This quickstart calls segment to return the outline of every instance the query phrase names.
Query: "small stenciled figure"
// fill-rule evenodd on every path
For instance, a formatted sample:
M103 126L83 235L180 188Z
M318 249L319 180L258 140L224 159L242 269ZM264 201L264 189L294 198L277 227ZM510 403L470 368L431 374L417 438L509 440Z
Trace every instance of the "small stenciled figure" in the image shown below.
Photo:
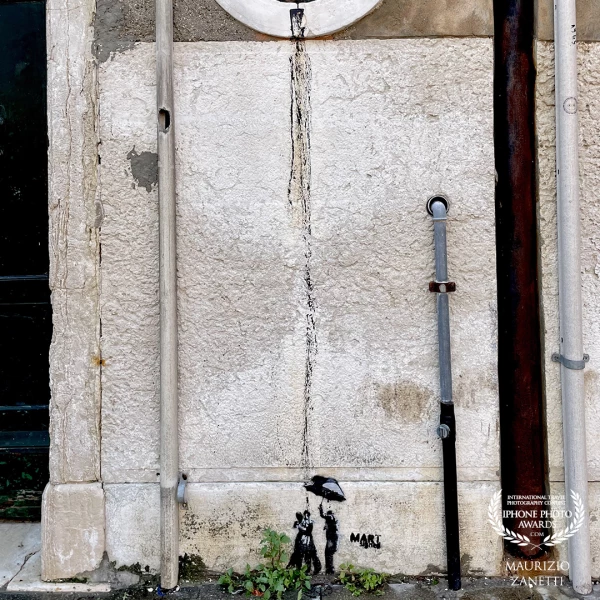
M325 521L324 529L326 534L325 558L326 574L330 575L334 573L334 563L333 561L334 555L338 548L339 536L339 532L338 521L333 512L329 510L325 513L321 502L319 506L320 515Z
M296 519L294 526L298 531L294 545L294 550L289 562L288 567L301 568L302 564L306 564L308 568L307 572L310 573L312 566L314 575L317 575L321 570L321 562L318 557L313 538L313 531L314 523L311 518L310 512L306 509L303 514L298 512L296 514Z

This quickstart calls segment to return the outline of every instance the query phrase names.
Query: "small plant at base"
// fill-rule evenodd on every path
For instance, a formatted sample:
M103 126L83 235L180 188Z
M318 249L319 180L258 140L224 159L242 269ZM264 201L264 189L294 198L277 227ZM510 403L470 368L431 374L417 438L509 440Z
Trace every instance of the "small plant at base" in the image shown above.
M390 575L383 573L378 573L370 568L360 568L348 563L340 565L340 573L339 580L342 585L355 596L359 596L364 593L371 593L377 595L383 595L383 587L387 581Z
M229 568L224 574L219 577L218 583L220 586L226 588L228 592L232 594L241 587L243 587L240 576L234 573L232 568Z
M268 561L270 568L277 569L283 568L283 563L287 563L289 559L289 555L284 551L285 545L289 544L291 540L287 535L278 533L269 529L265 529L261 543L261 555Z
M261 543L261 556L265 559L267 564L262 564L253 569L248 564L243 575L238 575L230 569L218 579L218 583L230 593L243 589L247 596L256 596L268 600L273 596L280 600L284 592L288 590L298 591L297 600L301 599L304 590L309 590L311 586L311 577L307 573L307 565L303 565L301 569L288 568L285 566L289 556L285 550L291 539L284 534L280 534L267 528L264 533Z

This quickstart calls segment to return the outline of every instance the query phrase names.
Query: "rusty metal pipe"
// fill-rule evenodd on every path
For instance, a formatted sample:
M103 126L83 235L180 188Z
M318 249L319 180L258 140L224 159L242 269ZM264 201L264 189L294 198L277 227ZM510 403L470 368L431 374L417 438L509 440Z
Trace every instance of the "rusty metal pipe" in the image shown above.
M497 285L498 295L498 364L500 407L501 475L505 509L507 495L541 495L546 493L546 463L538 286L535 138L534 120L535 116L534 0L494 0L495 35L494 40L494 124L495 162L497 174L496 200ZM505 522L507 527L536 540L547 533L541 528L516 518ZM519 548L513 544L506 544L506 551L530 558L538 557L542 552L533 546Z

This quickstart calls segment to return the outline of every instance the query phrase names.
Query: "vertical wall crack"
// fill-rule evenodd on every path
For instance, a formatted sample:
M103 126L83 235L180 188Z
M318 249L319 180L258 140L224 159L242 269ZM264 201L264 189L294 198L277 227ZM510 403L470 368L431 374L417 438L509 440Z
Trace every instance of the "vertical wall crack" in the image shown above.
M309 437L310 413L312 409L312 381L314 364L317 351L316 318L316 303L311 271L312 250L311 245L311 177L310 118L311 66L304 38L304 9L293 9L290 11L293 52L290 58L291 89L291 117L290 121L292 150L292 158L288 194L288 199L293 212L301 226L304 255L303 276L304 299L306 326L306 350L303 398L304 402L303 415L302 452L301 463L307 477L311 462L309 448Z

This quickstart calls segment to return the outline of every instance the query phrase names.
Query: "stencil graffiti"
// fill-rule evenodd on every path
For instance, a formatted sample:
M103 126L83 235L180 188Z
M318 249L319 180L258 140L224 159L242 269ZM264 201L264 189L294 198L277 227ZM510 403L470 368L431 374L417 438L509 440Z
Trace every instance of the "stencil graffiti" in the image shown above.
M326 535L325 558L326 574L334 574L334 562L333 558L335 553L337 552L339 540L339 532L338 521L333 513L330 509L325 513L321 502L319 507L320 515L325 521L325 526L324 528Z
M335 569L334 556L338 549L339 543L339 523L333 511L329 507L326 511L323 507L323 501L341 502L346 500L343 490L337 481L333 478L322 476L314 476L309 483L304 484L304 488L322 499L319 508L320 517L324 520L324 527L326 542L324 550L326 573L333 574ZM293 527L297 530L293 551L288 567L300 568L304 565L315 575L321 571L322 566L313 537L314 522L308 509L309 499L307 496L307 508L303 513L297 512Z
M353 533L350 536L350 542L354 543L358 543L364 548L372 548L379 549L381 548L380 535Z
M319 558L317 552L313 537L313 531L314 523L308 510L303 513L297 512L295 521L293 527L298 530L294 545L294 549L289 562L288 567L301 568L304 563L307 567L307 572L310 573L312 568L312 574L317 575L321 570L322 566Z
M329 477L321 476L317 475L312 478L311 483L305 483L304 485L305 489L322 498L333 501L342 502L346 500L344 493L336 479Z

